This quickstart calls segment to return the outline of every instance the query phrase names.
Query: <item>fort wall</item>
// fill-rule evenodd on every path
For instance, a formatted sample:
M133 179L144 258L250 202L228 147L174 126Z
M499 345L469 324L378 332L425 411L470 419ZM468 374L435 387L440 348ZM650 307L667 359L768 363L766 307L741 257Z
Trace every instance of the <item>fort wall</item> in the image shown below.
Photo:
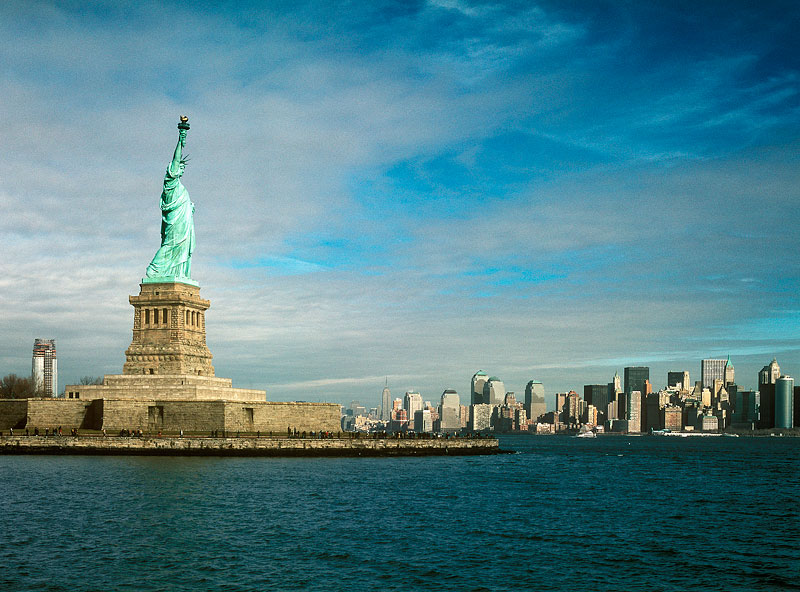
M24 429L27 418L28 403L26 399L4 399L0 401L0 430L5 430L21 428Z
M54 398L42 398L40 399L28 399L26 423L25 427L32 429L37 427L41 429L60 426L64 428L79 428L90 429L94 428L93 421L97 419L90 411L93 401L82 401Z
M0 402L0 429L19 428L39 429L58 427L97 430L104 429L112 434L123 429L142 430L149 433L166 432L205 432L218 431L239 432L286 433L288 427L299 432L340 431L340 405L326 403L242 401L183 401L152 399L97 399L93 400L48 398Z

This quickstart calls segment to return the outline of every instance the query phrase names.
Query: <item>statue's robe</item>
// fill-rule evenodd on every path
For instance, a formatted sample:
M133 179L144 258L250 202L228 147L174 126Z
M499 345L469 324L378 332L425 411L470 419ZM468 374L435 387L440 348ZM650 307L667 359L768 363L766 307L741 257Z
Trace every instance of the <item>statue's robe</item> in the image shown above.
M190 278L191 258L195 243L194 227L193 222L194 204L190 201L188 192L180 181L181 170L172 170L171 165L166 172L161 200L162 219L161 230L161 245L148 267L146 274L147 278L167 277Z

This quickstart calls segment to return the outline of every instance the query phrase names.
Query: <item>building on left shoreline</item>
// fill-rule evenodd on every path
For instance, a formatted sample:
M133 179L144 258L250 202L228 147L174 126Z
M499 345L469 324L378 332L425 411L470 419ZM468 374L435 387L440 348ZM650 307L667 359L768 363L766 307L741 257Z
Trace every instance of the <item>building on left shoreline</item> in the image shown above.
M33 348L32 363L32 377L35 391L45 397L58 397L57 359L56 348L56 343L55 339L35 339Z

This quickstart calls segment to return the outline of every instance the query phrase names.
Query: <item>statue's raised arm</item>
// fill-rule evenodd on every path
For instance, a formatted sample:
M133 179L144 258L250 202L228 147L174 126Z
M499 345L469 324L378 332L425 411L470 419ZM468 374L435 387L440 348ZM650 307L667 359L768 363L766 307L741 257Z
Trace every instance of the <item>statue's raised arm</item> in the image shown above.
M152 282L160 281L167 282L191 280L190 272L191 266L191 256L194 249L194 233L193 220L194 204L190 201L188 193L181 182L185 169L187 160L183 152L185 146L186 134L189 127L187 116L181 116L179 125L179 138L171 161L167 168L160 204L162 214L161 233L161 245L147 269L145 281Z

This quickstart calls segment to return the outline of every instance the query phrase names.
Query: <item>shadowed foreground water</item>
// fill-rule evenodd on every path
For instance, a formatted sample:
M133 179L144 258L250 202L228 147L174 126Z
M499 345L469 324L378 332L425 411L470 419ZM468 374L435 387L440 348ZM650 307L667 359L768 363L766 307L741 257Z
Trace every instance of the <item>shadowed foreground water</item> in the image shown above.
M0 537L0 590L132 590L576 590L800 590L800 438L632 438L507 437L500 444L519 454L486 457L357 459L283 459L0 456Z

